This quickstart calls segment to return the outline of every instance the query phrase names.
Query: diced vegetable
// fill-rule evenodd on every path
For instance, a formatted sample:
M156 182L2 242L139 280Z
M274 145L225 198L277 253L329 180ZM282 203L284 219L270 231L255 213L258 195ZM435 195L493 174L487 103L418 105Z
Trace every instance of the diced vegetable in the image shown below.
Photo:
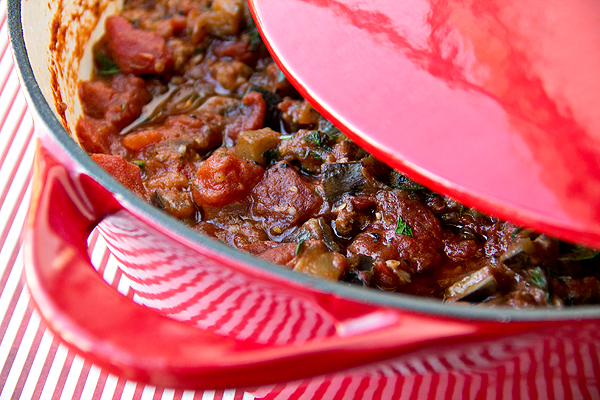
M328 248L332 251L341 252L341 247L335 240L335 236L330 225L326 222L324 218L312 218L307 221L297 230L292 238L293 240L302 241L314 239L323 241Z
M531 256L535 251L535 246L530 238L524 238L509 247L505 253L501 256L500 261L509 267L515 269L523 268L527 266L531 265Z
M495 292L498 287L498 285L490 270L490 268L486 266L469 274L459 281L455 283L446 290L445 295L445 302L466 301L481 301L483 300Z
M164 190L160 189L153 192L153 193L150 197L150 202L157 207L166 211L170 214L178 218L184 218L193 216L196 212L196 209L191 199L191 193L174 190Z
M327 201L332 204L336 202L342 197L347 194L357 194L363 191L366 183L366 180L363 174L363 165L359 162L352 162L348 163L323 164L321 167L321 179Z
M279 133L274 131L270 128L265 128L258 130L248 130L240 132L237 142L235 150L238 155L242 157L255 162L264 166L267 166L267 161L264 155L267 151L276 148L279 143Z
M293 269L295 271L331 280L338 280L344 272L347 266L347 262L344 256L336 252L331 251L320 241L311 240L304 242L298 252L298 261Z

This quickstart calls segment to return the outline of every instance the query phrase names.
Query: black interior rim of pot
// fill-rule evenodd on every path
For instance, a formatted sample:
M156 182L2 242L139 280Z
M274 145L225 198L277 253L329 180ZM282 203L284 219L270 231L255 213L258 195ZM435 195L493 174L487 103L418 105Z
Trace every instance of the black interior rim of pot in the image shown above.
M194 231L179 221L147 203L132 193L96 164L90 158L77 144L58 120L45 99L36 81L30 64L25 46L21 18L21 0L8 0L7 4L9 37L15 61L28 102L28 106L38 115L61 148L87 173L108 190L116 195L128 210L134 210L149 217L173 236L185 237L227 257L291 281L302 284L321 291L364 303L396 308L414 312L471 320L510 321L528 321L585 319L600 318L600 306L578 306L560 309L537 308L522 310L505 307L481 307L458 304L444 304L438 299L425 298L398 293L388 293L375 289L358 287L342 282L332 282L304 275L261 260Z

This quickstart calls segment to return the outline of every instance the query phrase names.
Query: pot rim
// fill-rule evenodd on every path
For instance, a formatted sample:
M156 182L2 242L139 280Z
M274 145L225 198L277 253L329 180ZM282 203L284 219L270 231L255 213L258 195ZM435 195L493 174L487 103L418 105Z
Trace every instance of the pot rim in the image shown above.
M10 43L21 84L28 99L28 106L39 118L36 122L42 122L61 149L85 172L106 189L117 196L120 203L124 205L126 210L143 215L180 242L190 241L225 256L231 260L276 276L289 282L311 288L321 292L342 297L349 300L411 312L469 320L494 321L549 321L595 319L600 318L600 306L579 306L560 309L535 308L522 310L505 307L494 308L471 306L459 304L444 304L440 300L397 293L393 294L374 289L357 287L348 283L332 282L305 275L280 267L238 250L192 230L179 221L147 203L128 190L96 164L73 139L56 117L42 93L35 78L25 47L21 15L21 0L7 0L8 31Z

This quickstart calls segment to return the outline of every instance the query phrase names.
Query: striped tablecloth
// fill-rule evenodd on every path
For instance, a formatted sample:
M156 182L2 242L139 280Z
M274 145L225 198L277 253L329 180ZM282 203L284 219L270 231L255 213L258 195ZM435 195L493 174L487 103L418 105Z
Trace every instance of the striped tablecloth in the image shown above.
M157 400L186 399L254 399L249 394L235 390L196 392L152 387L121 379L104 371L83 359L60 343L48 330L33 307L22 278L23 256L21 241L21 233L25 225L31 193L31 182L35 142L33 124L21 91L11 52L8 44L6 10L6 4L4 0L0 4L0 49L1 53L0 68L0 316L0 399L153 399ZM116 261L108 251L102 238L95 231L90 238L90 247L94 264L104 275L107 281L124 293L128 293L128 284L117 272Z

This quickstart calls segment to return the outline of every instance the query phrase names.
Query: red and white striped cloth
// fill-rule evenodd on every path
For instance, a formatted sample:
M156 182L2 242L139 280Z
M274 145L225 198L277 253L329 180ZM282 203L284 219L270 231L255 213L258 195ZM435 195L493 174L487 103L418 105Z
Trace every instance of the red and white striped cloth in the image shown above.
M76 355L50 333L33 308L22 278L23 256L20 236L26 220L31 193L31 181L35 148L34 128L19 83L8 41L6 10L6 2L1 0L0 5L0 242L0 399L26 400L31 399L78 399L193 400L249 400L255 397L238 390L224 390L200 392L177 390L147 386L119 378L104 371ZM90 248L94 263L109 283L127 295L130 287L121 276L114 257L109 253L103 240L95 232L90 239Z

